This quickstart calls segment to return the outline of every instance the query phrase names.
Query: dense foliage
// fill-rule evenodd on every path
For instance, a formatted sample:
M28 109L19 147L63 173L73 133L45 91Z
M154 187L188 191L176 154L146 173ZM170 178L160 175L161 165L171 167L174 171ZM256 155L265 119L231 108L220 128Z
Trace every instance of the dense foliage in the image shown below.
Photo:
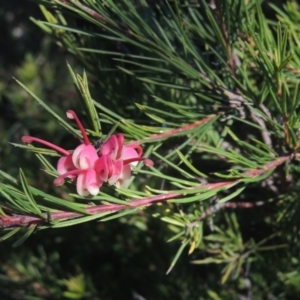
M16 8L11 1L5 1L0 12L3 16L1 28L9 29L1 37L0 44L7 44L11 50L1 53L0 97L0 195L1 257L0 290L2 299L298 299L300 290L299 249L299 158L300 54L299 50L300 10L297 1L275 2L267 1L177 0L141 1L123 0L37 0ZM113 134L123 133L126 145L142 145L145 154L154 164L132 166L133 175L127 186L103 184L98 195L85 197L77 195L74 180L68 180L61 186L52 185L57 175L56 164L59 156L58 152L36 143L21 143L22 136L32 136L49 141L72 152L81 142L82 134L64 114L69 109L76 111L100 157L104 156L102 147Z

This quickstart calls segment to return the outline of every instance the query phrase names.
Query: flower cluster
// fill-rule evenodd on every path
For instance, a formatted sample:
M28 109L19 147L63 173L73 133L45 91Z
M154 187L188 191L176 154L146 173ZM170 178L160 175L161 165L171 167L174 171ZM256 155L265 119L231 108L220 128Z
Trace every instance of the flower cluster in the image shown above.
M139 161L143 161L146 166L153 166L152 160L142 157L143 151L142 147L136 142L132 142L124 146L124 136L121 134L115 134L109 137L101 147L99 151L91 144L85 131L80 121L74 111L70 110L67 113L67 118L75 120L82 134L83 142L72 152L46 141L32 136L22 136L22 142L27 143L38 142L51 148L62 154L57 165L57 171L61 175L54 180L54 184L58 186L64 184L66 178L77 179L76 183L77 193L82 196L97 195L101 186L106 182L110 185L115 185L118 187L122 187L126 186L131 176L131 166L136 165Z

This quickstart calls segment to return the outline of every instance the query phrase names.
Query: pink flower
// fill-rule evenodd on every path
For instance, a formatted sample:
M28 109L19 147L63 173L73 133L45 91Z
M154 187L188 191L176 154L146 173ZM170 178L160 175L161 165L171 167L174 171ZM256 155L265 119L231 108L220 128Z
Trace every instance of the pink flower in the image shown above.
M100 176L103 181L107 181L111 185L115 184L118 187L125 187L127 184L131 176L131 165L136 165L139 161L143 161L145 165L152 166L153 162L149 159L142 157L143 151L141 147L138 143L132 143L128 145L124 146L124 136L121 134L115 134L110 137L101 147L101 156L95 164L95 170Z
M65 183L64 179L67 178L73 179L77 178L76 185L77 193L82 196L95 195L99 194L99 190L103 183L94 169L94 164L98 157L96 149L92 146L80 121L74 111L70 110L67 113L67 118L75 120L82 134L84 143L78 146L73 153L51 143L35 137L27 136L22 136L22 141L26 143L38 142L51 148L62 154L62 156L59 160L57 166L57 170L60 176L54 180L54 185L61 185Z
M74 111L68 110L66 116L70 119L74 119L82 134L83 139L83 143L76 148L73 153L51 143L41 139L29 136L22 136L22 142L27 143L38 142L52 148L63 155L59 160L57 166L57 171L61 175L54 180L54 184L58 186L64 184L66 178L77 179L76 184L77 193L82 196L97 195L101 186L106 182L111 185L115 185L118 187L123 187L127 185L131 176L131 166L136 165L139 161L143 161L145 165L152 167L153 163L150 159L142 157L143 151L142 147L136 142L129 143L128 145L124 145L124 137L121 133L110 136L106 142L102 145L98 154L95 148L90 142L84 128Z
M61 185L65 183L64 178L68 177L71 178L77 177L76 185L77 193L82 196L88 196L89 194L93 195L97 195L101 186L102 186L103 182L100 178L99 174L96 173L94 169L94 164L98 159L98 155L95 148L91 145L80 144L74 151L71 157L72 160L71 163L76 168L68 170L65 166L67 165L67 161L69 157L65 161L63 156L58 163L57 170L61 175L53 181L55 185ZM62 170L62 172L59 171Z

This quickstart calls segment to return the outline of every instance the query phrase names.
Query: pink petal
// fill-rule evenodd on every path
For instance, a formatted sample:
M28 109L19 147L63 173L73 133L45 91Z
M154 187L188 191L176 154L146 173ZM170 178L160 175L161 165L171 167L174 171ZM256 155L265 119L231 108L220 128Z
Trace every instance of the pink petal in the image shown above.
M128 147L135 149L137 152L139 157L141 157L143 154L143 149L140 145L139 142L135 141L131 141L125 146Z
M101 180L106 182L108 179L111 169L110 164L111 166L112 161L109 155L102 155L95 163L94 168L96 172L99 176Z
M124 165L123 168L122 172L119 177L118 180L115 185L119 188L127 187L129 181L131 177L131 170L130 165Z
M124 146L123 149L122 159L125 160L129 159L138 158L139 156L136 150L133 148L129 146ZM138 160L137 162L132 162L131 164L135 166L138 164Z
M119 151L119 147L118 140L116 136L117 135L112 135L104 144L101 149L101 154L104 155L110 155L112 159L116 159Z
M123 169L123 162L121 161L113 161L112 166L112 171L108 180L108 183L111 185L115 184L119 179L122 175Z
M101 186L102 186L103 182L100 178L99 176L94 169L89 169L86 174L86 180L85 178L86 187L89 193L94 196L98 194Z
M83 150L86 146L85 144L82 144L78 146L74 151L72 155L72 159L73 163L76 167L76 168L80 168L80 163L79 158L80 160L80 155Z
M72 155L71 154L67 156L63 156L58 160L57 169L58 173L61 175L68 172L68 171L75 170L76 168L73 163L72 159ZM67 177L73 179L77 176L73 175L70 175Z
M77 178L76 186L77 192L80 196L87 196L89 195L89 191L88 191L85 183L86 179L86 173L81 173L83 174L79 174Z
M94 166L95 161L99 158L96 150L92 145L88 145L80 152L79 157L79 164L81 169L84 169L93 168Z

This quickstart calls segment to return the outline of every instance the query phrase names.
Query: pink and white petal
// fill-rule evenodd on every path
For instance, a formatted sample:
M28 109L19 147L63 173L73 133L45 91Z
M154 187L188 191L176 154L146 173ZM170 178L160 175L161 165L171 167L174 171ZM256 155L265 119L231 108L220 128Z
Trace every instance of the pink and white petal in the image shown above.
M117 188L123 188L128 186L129 181L131 177L131 170L130 165L124 165L123 168L121 175L118 180L115 184Z
M125 147L129 147L134 149L138 154L139 157L142 157L143 153L143 149L140 144L139 142L135 141L131 141L126 145L125 146Z
M99 157L98 156L96 149L92 145L88 145L80 152L79 157L79 165L81 169L86 169L93 168L94 166L94 164Z
M80 196L88 196L90 194L88 190L87 189L85 182L86 182L86 174L84 173L80 174L79 174L77 178L76 186L77 192Z
M101 149L101 154L104 155L110 155L112 159L116 159L118 151L119 151L118 139L117 139L116 135L113 135L108 138L108 139L104 144Z
M103 155L95 162L94 167L94 168L96 172L99 176L102 181L106 182L108 179L110 175L112 167L111 168L112 160L109 155Z
M108 180L108 183L111 185L115 184L119 179L122 175L123 169L124 168L123 161L113 161L112 166L112 171L110 176Z
M80 163L79 158L80 160L80 155L83 150L86 146L85 144L82 144L78 146L74 151L72 155L72 159L73 163L75 166L75 167L79 169L80 167Z
M58 161L57 166L57 170L60 175L67 173L68 171L75 170L76 168L73 163L72 159L72 155L71 154L67 156L62 156ZM71 175L70 174L69 178L73 179L77 176Z
M138 158L139 156L136 150L133 148L129 146L124 146L123 148L122 159L125 160L129 159ZM130 163L135 166L138 164L138 161L134 162Z
M89 169L86 174L85 184L87 189L90 194L96 196L99 192L101 185L102 187L103 182L100 178L99 176L94 169Z

